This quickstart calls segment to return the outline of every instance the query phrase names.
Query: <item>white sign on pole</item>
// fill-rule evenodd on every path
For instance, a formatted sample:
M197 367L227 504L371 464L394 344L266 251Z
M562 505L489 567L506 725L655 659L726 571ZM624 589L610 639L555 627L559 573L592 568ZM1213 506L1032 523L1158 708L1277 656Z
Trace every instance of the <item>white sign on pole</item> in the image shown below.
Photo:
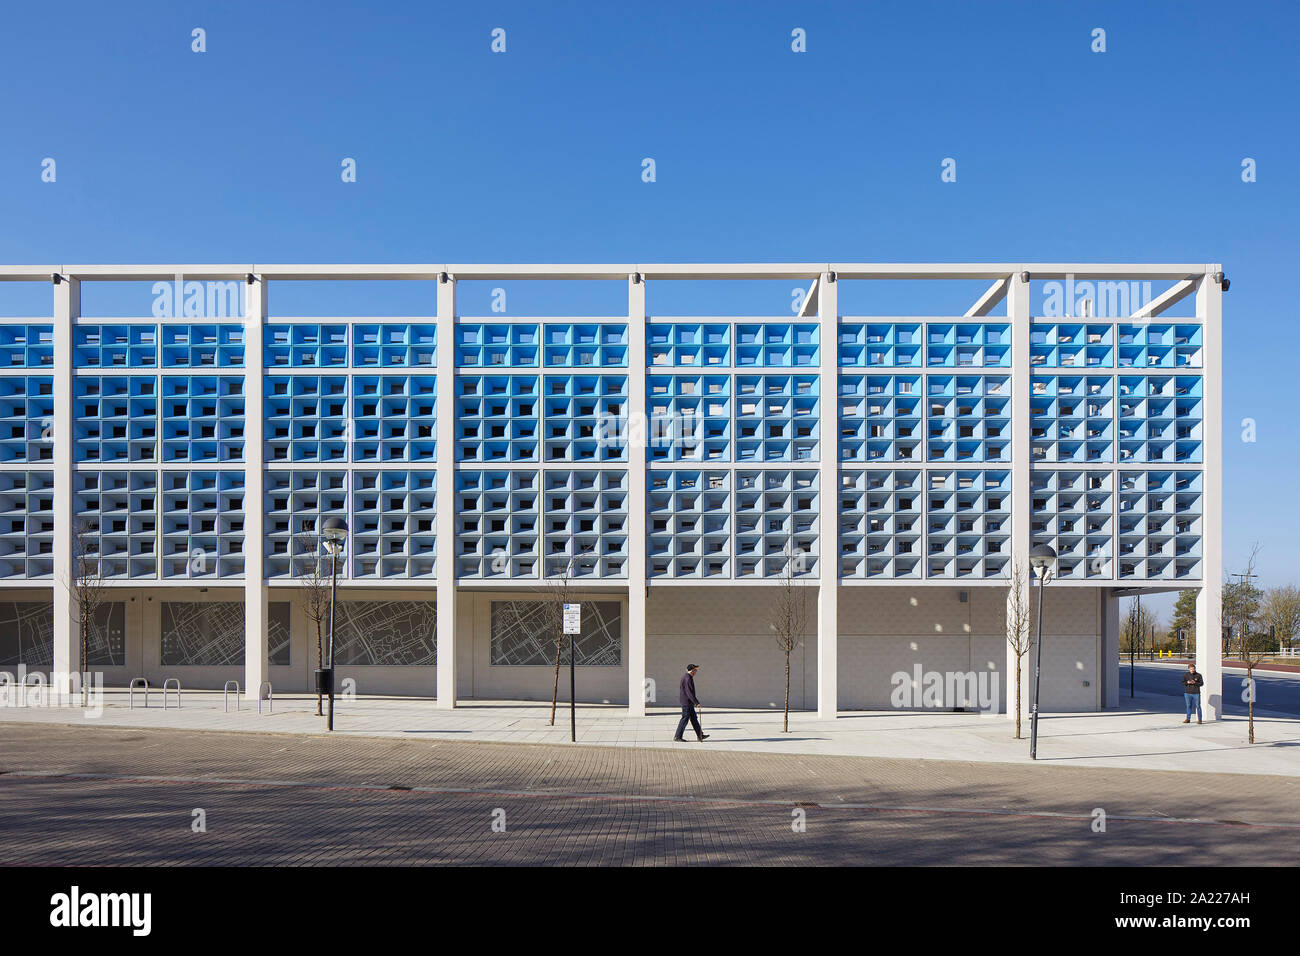
M581 604L569 604L567 603L563 605L563 634L568 635L580 635L580 618Z

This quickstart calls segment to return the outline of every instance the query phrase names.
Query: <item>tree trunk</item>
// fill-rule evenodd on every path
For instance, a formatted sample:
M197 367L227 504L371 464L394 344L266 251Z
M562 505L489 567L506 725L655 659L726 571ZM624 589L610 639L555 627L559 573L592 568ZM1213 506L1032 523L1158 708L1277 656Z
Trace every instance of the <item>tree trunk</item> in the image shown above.
M323 665L323 645L321 621L318 616L315 622L316 626L318 658L317 669L320 669ZM317 716L323 716L322 701L323 695L318 688L317 701Z
M783 732L788 732L788 722L790 691L790 652L788 649L785 654L785 697L783 727Z
M554 726L557 706L558 694L558 684L560 673L560 665L562 653L563 639L562 633L556 642L555 665L552 707L550 718L550 726Z
M1015 717L1016 727L1016 739L1021 739L1021 666L1018 658L1015 682L1015 703L1016 713Z
M87 671L88 657L88 625L87 616L83 608L81 615L81 646L80 669L82 676L82 703L83 707L88 706L88 701L86 685L84 677Z
M1250 688L1250 700L1248 706L1248 743L1254 744L1253 708L1255 693L1255 685L1253 679L1253 668L1248 665L1247 669L1248 685Z

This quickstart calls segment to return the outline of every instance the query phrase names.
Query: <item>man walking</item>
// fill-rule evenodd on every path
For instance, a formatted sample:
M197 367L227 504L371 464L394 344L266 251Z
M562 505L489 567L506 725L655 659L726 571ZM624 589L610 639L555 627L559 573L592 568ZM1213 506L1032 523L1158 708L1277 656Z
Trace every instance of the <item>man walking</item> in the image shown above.
M1202 723L1200 692L1203 685L1203 677L1196 671L1194 663L1188 662L1187 671L1182 677L1182 682L1184 690L1185 706L1186 713L1184 723L1189 723L1193 709L1195 708L1198 724Z
M703 733L696 711L699 704L695 689L694 676L699 669L697 664L687 664L686 672L682 678L679 687L679 702L682 707L682 715L674 737L674 741L684 741L683 734L689 720L700 742L711 736Z

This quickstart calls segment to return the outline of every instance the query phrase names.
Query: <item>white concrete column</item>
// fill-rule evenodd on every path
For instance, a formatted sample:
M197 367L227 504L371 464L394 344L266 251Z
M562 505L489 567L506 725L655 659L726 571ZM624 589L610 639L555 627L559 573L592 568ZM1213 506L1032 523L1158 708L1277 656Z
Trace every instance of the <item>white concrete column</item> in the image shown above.
M264 561L265 546L264 443L264 364L263 333L268 306L267 282L256 276L253 282L245 283L244 366L245 429L244 434L244 581L245 634L244 697L250 700L258 699L262 683L269 680L268 592L265 584Z
M81 305L80 280L63 278L54 288L53 321L54 364L53 369L54 419L52 424L54 537L53 546L53 602L54 634L52 683L59 674L57 691L61 694L70 691L73 675L80 673L83 665L78 631L79 615L72 589L74 581L74 530L75 520L73 484L73 322L79 317Z
M1032 570L1029 563L1031 535L1031 396L1030 335L1031 331L1030 288L1019 270L1010 275L1007 296L1007 314L1011 326L1012 356L1011 393L1011 504L1010 567L1020 567L1024 593L1021 598L1022 606L1031 609L1030 636L1034 640L1036 620L1031 614L1036 606L1032 604ZM1015 693L1017 668L1020 672L1021 715L1029 715L1032 675L1030 660L1033 650L1020 658L1007 641L1006 648L1005 689L1006 699L1005 714L1010 719L1015 719ZM1007 620L1011 619L1012 592L1008 587Z
M1223 694L1221 599L1223 572L1222 517L1222 463L1223 441L1222 399L1222 287L1213 277L1222 266L1210 264L1196 294L1196 314L1202 325L1203 357L1202 416L1202 571L1203 585L1196 600L1196 666L1204 681L1202 695L1205 719L1218 720L1222 717Z
M456 571L457 564L455 522L456 517L455 474L456 447L455 354L456 284L455 277L444 274L437 284L437 320L436 343L437 364L436 485L436 548L437 638L436 698L438 708L451 709L456 705L457 671L456 638L457 612Z
M626 441L628 461L628 560L626 566L628 579L627 648L628 716L645 716L647 690L645 684L646 670L647 559L646 444L647 429L646 410L646 322L645 284L637 273L629 277L628 294L628 395ZM656 687L655 696L657 702L661 690Z
M1102 659L1099 671L1102 682L1102 708L1117 708L1119 704L1119 642L1120 620L1120 600L1111 589L1101 589L1100 595L1103 632L1101 646Z
M819 333L819 471L817 647L817 713L819 719L835 719L838 715L838 675L839 497L838 286L831 272L824 272L818 282Z

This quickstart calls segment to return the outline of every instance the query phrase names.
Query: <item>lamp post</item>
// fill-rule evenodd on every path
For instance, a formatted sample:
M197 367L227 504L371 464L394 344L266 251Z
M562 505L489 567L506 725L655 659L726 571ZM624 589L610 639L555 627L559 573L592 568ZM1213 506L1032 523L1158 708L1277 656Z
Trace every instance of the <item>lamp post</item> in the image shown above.
M1038 725L1042 645L1041 623L1042 619L1043 587L1050 576L1052 567L1057 557L1055 550L1050 545L1040 544L1032 548L1030 554L1030 563L1039 581L1039 596L1037 612L1037 626L1034 680L1033 708L1031 718L1031 759L1036 759L1037 729Z
M329 701L328 706L327 729L332 732L334 723L334 701L335 695L334 660L335 606L337 583L337 559L344 547L348 533L348 526L342 518L330 517L323 521L320 534L331 554L331 581L328 641L327 688Z

